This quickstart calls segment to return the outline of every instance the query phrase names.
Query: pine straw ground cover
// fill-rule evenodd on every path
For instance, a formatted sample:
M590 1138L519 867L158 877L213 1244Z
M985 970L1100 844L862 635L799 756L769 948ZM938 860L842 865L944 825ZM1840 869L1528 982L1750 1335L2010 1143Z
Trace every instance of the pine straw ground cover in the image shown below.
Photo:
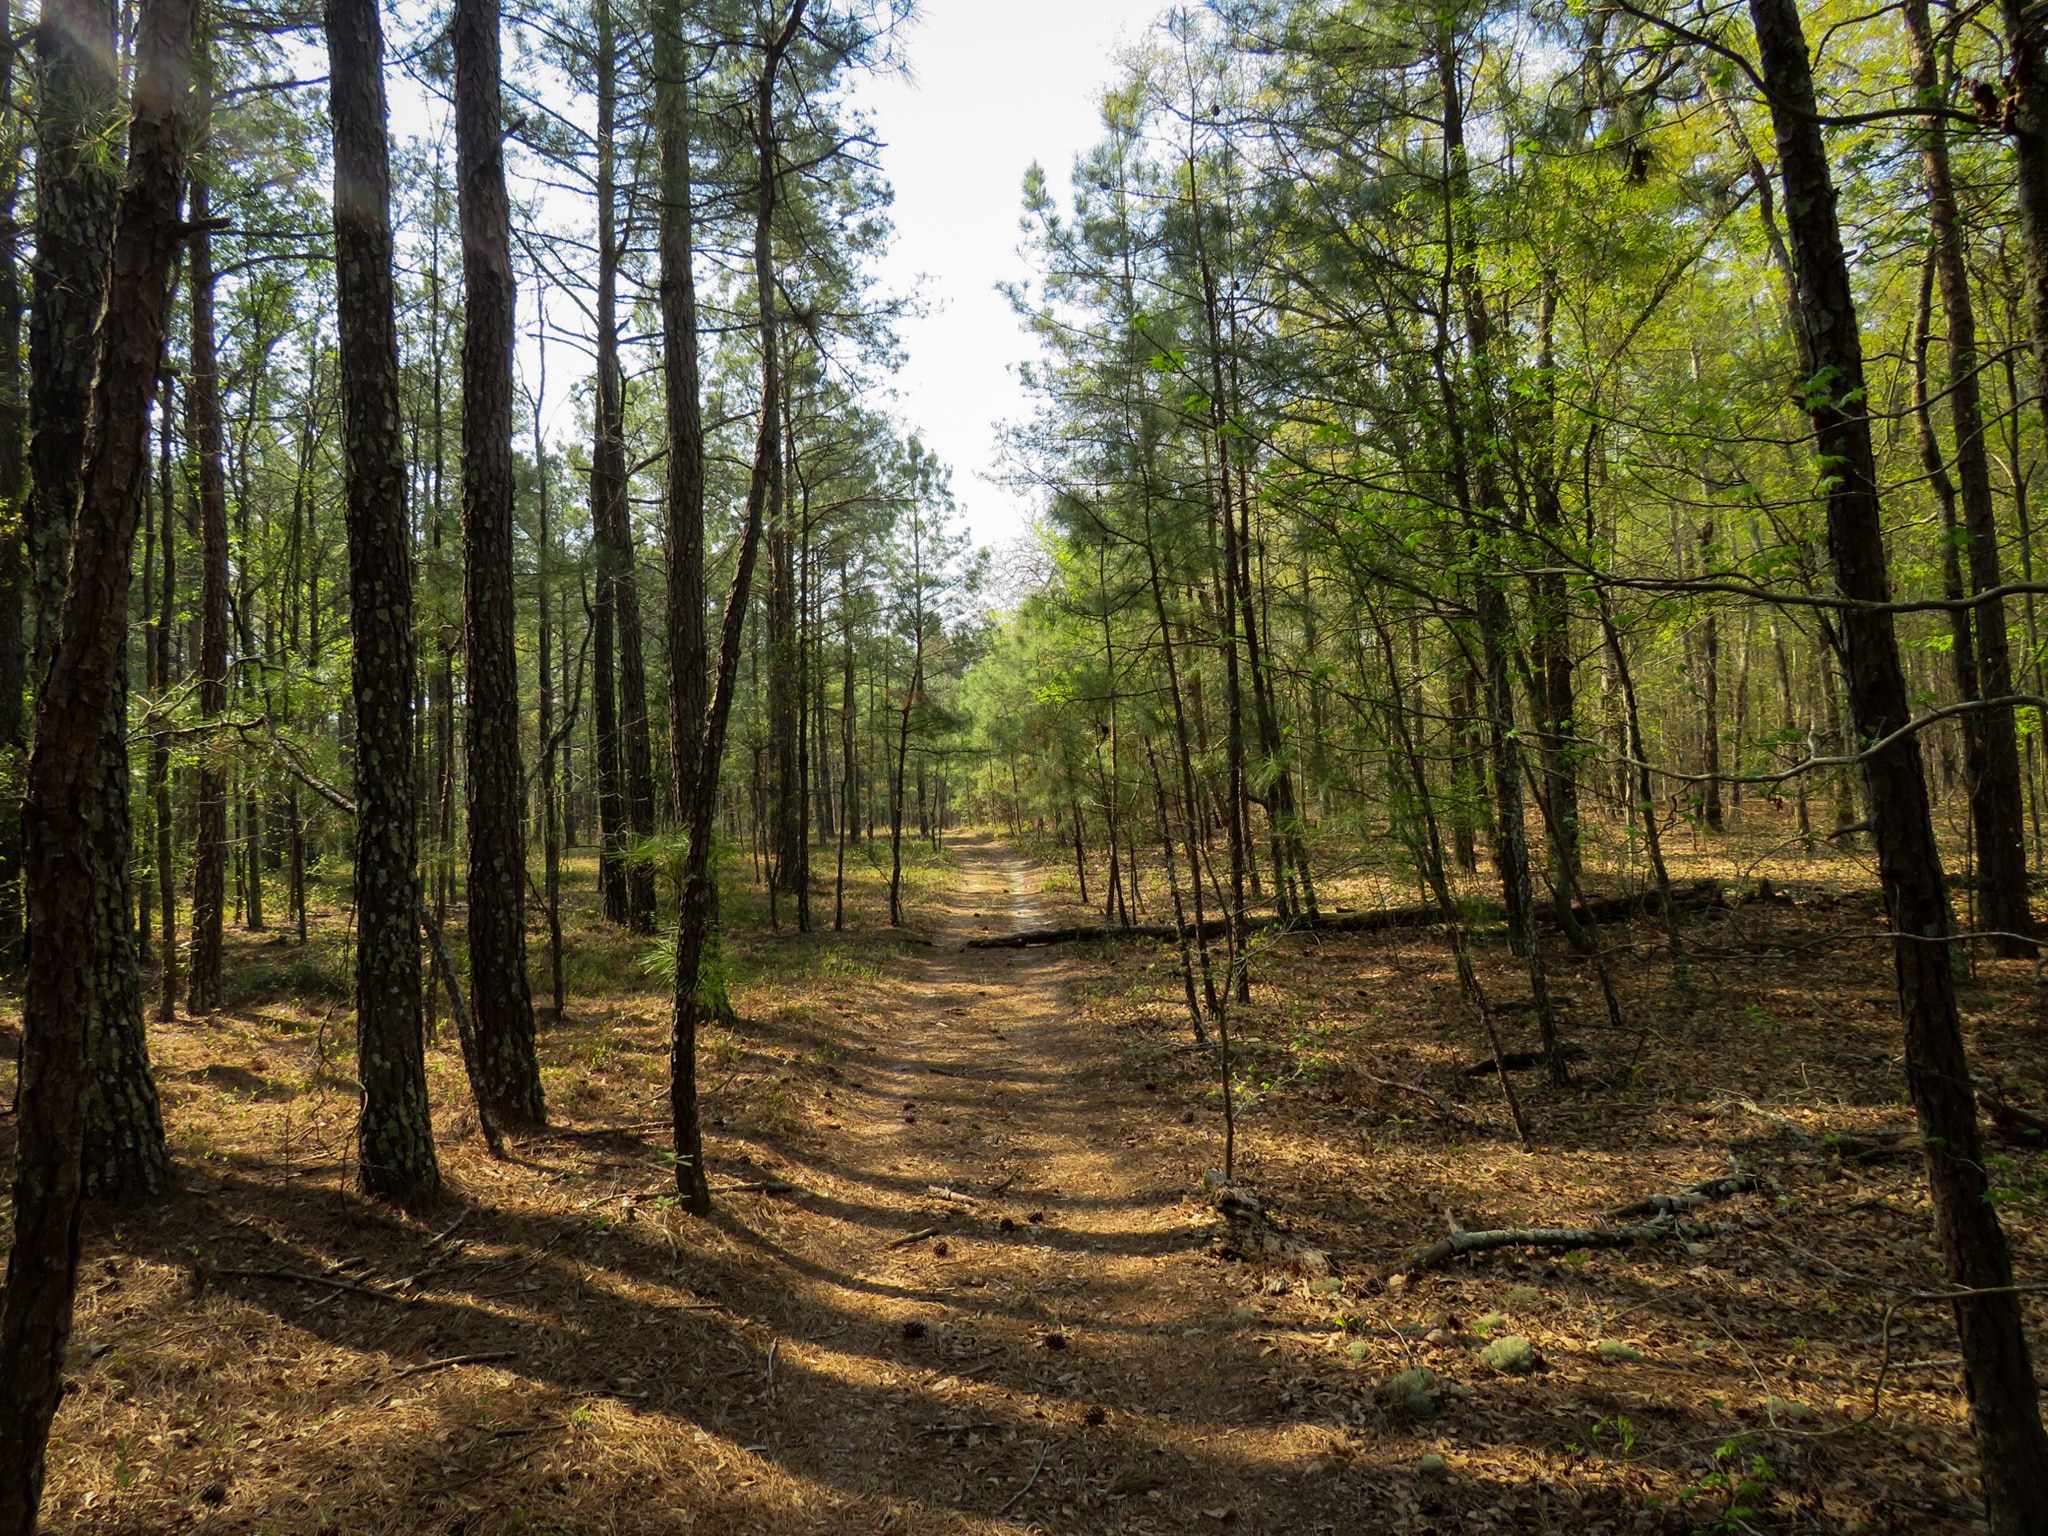
M1330 1279L1219 1258L1199 1176L1221 1156L1213 1057L1189 1050L1170 947L1115 943L993 956L950 947L985 922L1057 920L1071 868L981 847L917 867L919 932L880 932L872 870L855 883L852 935L772 936L735 879L727 957L741 1023L710 1038L704 1072L718 1218L702 1224L670 1207L664 1145L665 1007L635 945L574 912L568 1018L541 1031L556 1130L494 1164L474 1136L450 1039L430 1052L449 1201L404 1214L352 1194L347 990L335 985L346 914L331 914L306 952L238 935L230 973L277 980L217 1017L152 1029L178 1170L165 1204L90 1217L70 1393L53 1448L52 1531L1049 1532L1966 1531L1976 1527L1975 1480L1946 1313L1910 1294L1939 1283L1917 1155L1866 1134L1909 1126L1884 945L1832 936L1882 927L1854 860L1772 870L1795 904L1753 903L1693 920L1688 984L1677 986L1653 928L1608 928L1627 1031L1611 1033L1590 968L1551 945L1581 1081L1566 1091L1518 1074L1539 1154L1517 1147L1432 933L1278 938L1258 952L1254 1003L1237 1012L1240 1178L1336 1262ZM1447 1226L1595 1224L1605 1209L1727 1171L1732 1159L1768 1186L1701 1213L1740 1231L1613 1252L1484 1255L1398 1285L1388 1275ZM2041 1105L2040 997L2027 964L1979 961L1964 1003L1977 1068L2019 1104ZM1996 1167L2022 1278L2042 1276L2042 1154L2000 1146ZM1494 935L1479 944L1489 993L1512 1006L1527 983ZM1537 1370L1514 1375L1481 1358L1508 1334L1530 1344ZM1534 1044L1526 1013L1507 1012L1512 1049Z
M1685 1530L1923 1531L1983 1528L1949 1310L1913 1296L1943 1284L1908 1100L1882 908L1865 858L1803 856L1781 826L1745 839L1678 839L1670 851L1672 880L1723 879L1730 907L1687 918L1685 975L1675 978L1659 926L1642 922L1604 929L1625 1029L1614 1033L1594 967L1549 933L1550 984L1562 1005L1579 1085L1559 1092L1536 1070L1514 1074L1539 1152L1516 1146L1483 1035L1461 1005L1442 937L1425 932L1255 940L1255 1002L1235 1011L1240 1180L1275 1202L1348 1279L1257 1298L1291 1389L1309 1395L1354 1368L1402 1387L1426 1370L1441 1418L1409 1416L1414 1441L1461 1467L1532 1487L1600 1487L1675 1512ZM1764 1191L1692 1214L1741 1227L1740 1234L1610 1252L1504 1250L1414 1278L1396 1274L1404 1257L1456 1229L1601 1226L1611 1209L1733 1171L1760 1176ZM1190 1050L1177 954L1156 943L1140 963L1108 944L1085 1011L1121 1037L1130 1063L1213 1126L1222 1113L1212 1056ZM2010 1104L2040 1111L2048 1081L2042 977L2032 963L1975 959L1960 999L1974 1070ZM2048 1159L2028 1132L2009 1139L1986 1125L1991 1169L2021 1281L2048 1280ZM1511 1053L1537 1049L1526 971L1495 929L1479 942L1480 972ZM1326 909L1416 900L1380 871L1325 882ZM1533 1345L1539 1370L1510 1380L1482 1360L1488 1339L1510 1332ZM2037 1373L2048 1372L2048 1306L2030 1301ZM1072 898L1072 868L1053 877Z

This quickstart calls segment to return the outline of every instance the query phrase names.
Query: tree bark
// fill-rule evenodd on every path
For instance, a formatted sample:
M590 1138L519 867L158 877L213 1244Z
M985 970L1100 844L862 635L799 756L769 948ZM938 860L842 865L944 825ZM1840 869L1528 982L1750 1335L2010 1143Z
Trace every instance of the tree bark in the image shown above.
M704 719L684 819L687 847L675 948L671 1098L678 1191L687 1210L708 1215L711 1201L704 1163L696 1077L696 1038L707 1012L702 970L716 910L711 861L718 779L745 631L748 601L765 515L781 472L779 367L773 226L779 184L775 94L779 68L800 27L807 0L793 0L783 24L766 42L754 96L756 165L753 263L761 376L760 414L735 568L722 619L718 667L709 708ZM671 689L679 692L689 665L688 651L671 628ZM694 353L695 329L668 337ZM664 7L667 28L676 39L677 12ZM674 170L664 149L664 186ZM682 129L679 122L663 124L664 132ZM672 627L682 617L671 608ZM671 527L678 510L671 499ZM680 48L669 57L679 66Z
M1949 411L1954 438L1954 460L1972 593L2002 585L1998 527L1982 409L1977 328L1943 118L1931 114L1919 132L1933 262L1946 321ZM2036 950L2028 887L2022 778L2013 710L2009 707L1985 709L1971 717L1977 760L1969 789L1977 858L1978 925L1998 932L1997 951L2006 957L2030 957ZM1972 629L1979 697L1996 699L2011 695L2014 685L2004 602L1993 599L1965 612ZM1904 13L1912 49L1915 92L1924 106L1941 107L1945 93L1926 0L1907 0Z
M431 1195L440 1184L425 1077L419 942L411 542L401 430L383 43L377 0L326 0L325 17L335 161L334 227L356 744L355 924L358 1075L364 1092L358 1127L359 1180L365 1192L407 1202Z
M191 379L186 391L187 421L196 460L201 542L201 598L197 702L202 720L217 720L226 710L229 609L229 555L215 320L215 284L210 234L202 227L190 241L190 323ZM227 784L212 754L203 751L197 773L194 882L187 1004L192 1013L217 1012L223 1002L223 940L227 847ZM210 217L209 189L195 176L190 208L195 224Z
M2001 122L2012 140L2016 178L2018 224L2024 256L2024 292L2034 364L2034 400L2048 422L2048 25L2028 0L2000 0L2008 63L2002 112L1986 86L1978 104Z
M170 780L170 740L167 721L160 717L152 737L150 770L162 928L157 1021L174 1022L180 987L180 968L177 937L175 846ZM158 490L162 529L160 583L149 636L155 659L155 674L159 690L167 688L171 679L172 637L177 587L176 530L174 512L171 421L173 382L166 374L159 411Z
M607 914L637 933L653 933L656 895L654 864L626 851L655 833L653 765L639 596L628 502L624 453L623 384L618 355L616 284L620 257L616 196L616 44L611 0L597 0L598 148L597 440L592 465L593 528L599 551L598 596L611 632L593 640L616 645L610 659L612 683L597 690L597 705L612 712L609 734L613 803L613 853L605 891Z
M538 1067L525 941L526 852L523 828L513 542L512 375L514 292L500 94L500 11L496 0L457 0L452 12L458 192L464 278L462 517L468 706L465 723L469 833L469 920L472 1003L482 1074L499 1123L508 1131L541 1128L547 1118Z
M1976 1101L1958 1018L1948 946L1950 911L1917 742L1909 737L1864 762L1863 770L1894 948L1894 963L1905 1033L1908 1085L1925 1145L1935 1222L1947 1281L1970 1292L1954 1302L1990 1531L1996 1536L2032 1536L2048 1528L2048 1451L2019 1298L2013 1294L2009 1254L1984 1169ZM1826 483L1829 549L1837 583L1845 599L1876 604L1889 601L1889 581L1856 307L1835 210L1836 199L1796 0L1749 0L1779 150L1790 239L1814 370L1804 389ZM1910 719L1910 704L1891 614L1852 607L1839 616L1852 721L1864 741L1885 737Z
M95 770L120 669L134 537L147 480L148 417L162 359L169 274L181 233L178 204L190 131L192 0L147 0L140 10L127 183L121 190L82 460L84 469L69 580L51 635L51 664L37 704L36 740L29 767L27 875L30 953L20 1069L14 1240L0 1306L0 1536L31 1536L36 1523L49 1429L61 1396L80 1244L81 1168L90 1017L97 1007L91 846L101 787Z
M660 180L658 295L662 327L667 459L665 493L672 816L680 824L696 804L707 699L704 565L704 451L693 256L694 199L692 181L687 56L683 40L681 0L661 0L654 17L656 123Z
M20 362L22 309L18 204L24 166L22 114L10 110L0 130L0 286L0 974L18 973L23 957L20 797L23 789L27 744L24 702L28 681L27 602L30 578L25 541L27 419ZM0 0L0 100L15 100L18 47L13 30L11 0Z
M627 491L616 307L618 252L615 169L616 151L617 64L615 30L610 0L595 0L596 152L596 357L590 498L595 579L592 605L593 703L599 822L599 888L605 919L625 926L630 920L628 885L628 824L618 712L617 611L618 572L630 558L623 533Z
M31 321L31 496L27 531L34 564L38 622L34 666L38 681L48 670L70 557L94 364L94 330L105 291L118 173L104 141L118 115L113 10L89 5L46 9L39 32L39 163L37 250ZM131 836L126 753L126 648L115 657L122 674L112 689L93 772L99 776L101 803L92 841L95 1007L89 1021L84 1187L91 1196L118 1200L147 1198L162 1192L168 1173L155 1086L149 1067L131 916L129 860Z

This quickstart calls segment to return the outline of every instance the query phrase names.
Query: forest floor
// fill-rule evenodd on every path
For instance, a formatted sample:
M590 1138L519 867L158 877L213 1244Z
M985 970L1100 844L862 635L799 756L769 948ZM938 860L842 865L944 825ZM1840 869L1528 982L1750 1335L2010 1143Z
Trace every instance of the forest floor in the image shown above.
M238 934L231 962L250 981L228 1013L152 1029L178 1180L166 1204L89 1216L70 1389L52 1448L47 1527L56 1532L1092 1533L1970 1531L1976 1486L1948 1318L1911 1294L1939 1281L1917 1154L1866 1135L1909 1126L1884 944L1841 937L1882 927L1871 898L1818 881L1698 920L1682 985L1648 927L1609 931L1626 1034L1612 1034L1589 966L1551 945L1580 1081L1568 1090L1518 1075L1538 1152L1514 1141L1437 935L1419 931L1275 939L1254 956L1255 1001L1238 1013L1239 1178L1335 1263L1330 1279L1224 1258L1200 1179L1222 1156L1214 1056L1191 1049L1172 946L1135 942L969 951L963 941L1078 916L1067 871L978 837L915 869L913 930L879 930L868 892L856 934L776 935L735 909L727 952L741 1023L713 1034L703 1060L714 1218L689 1219L667 1198L665 1008L633 945L574 912L567 1017L541 1026L554 1129L491 1162L468 1120L450 1038L429 1053L449 1196L436 1210L404 1214L353 1194L347 994L286 943ZM1403 1285L1386 1282L1411 1248L1463 1227L1596 1225L1604 1209L1725 1173L1733 1161L1768 1186L1700 1212L1724 1234L1613 1251L1485 1254ZM1980 962L1965 1007L1979 1070L2035 1106L2048 1079L2040 989L2025 962ZM2045 1155L2002 1147L1994 1163L2022 1278L2042 1277ZM1515 961L1488 939L1481 966L1523 1049L1532 1043ZM1482 1358L1506 1334L1532 1346L1522 1375Z

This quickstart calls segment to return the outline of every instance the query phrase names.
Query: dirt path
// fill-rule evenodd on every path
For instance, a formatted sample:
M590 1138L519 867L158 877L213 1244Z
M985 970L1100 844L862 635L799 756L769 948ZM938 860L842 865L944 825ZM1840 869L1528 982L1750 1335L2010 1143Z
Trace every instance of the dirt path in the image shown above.
M1279 1532L1357 1529L1361 1444L1313 1423L1305 1383L1283 1362L1256 1305L1260 1277L1232 1274L1205 1251L1212 1225L1193 1191L1211 1135L1179 1101L1104 1063L1107 1041L1076 1029L1068 999L1078 964L1069 951L966 951L964 939L1039 923L1028 869L997 844L956 848L957 870L929 956L911 966L902 1011L860 1068L848 1068L845 1113L826 1155L794 1176L829 1199L865 1187L873 1204L809 1229L800 1248L827 1270L817 1303L880 1306L909 1333L892 1352L905 1366L931 1361L864 1479L869 1489L929 1497L935 1478L970 1530L1135 1531L1211 1528Z

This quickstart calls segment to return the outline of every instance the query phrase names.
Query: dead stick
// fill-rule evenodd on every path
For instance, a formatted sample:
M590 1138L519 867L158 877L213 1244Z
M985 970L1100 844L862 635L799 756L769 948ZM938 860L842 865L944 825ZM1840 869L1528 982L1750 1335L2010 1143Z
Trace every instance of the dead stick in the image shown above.
M382 1288L365 1284L340 1276L318 1276L280 1269L244 1268L222 1268L212 1272L218 1275L269 1279L293 1283L312 1284L369 1295L378 1299L399 1302L417 1300Z
M901 1249L923 1240L937 1235L938 1227L928 1227L891 1241L886 1245L889 1250Z
M401 1369L396 1374L400 1379L452 1367L517 1359L517 1351L507 1350L465 1354L422 1363Z
M1730 1226L1677 1222L1662 1217L1634 1226L1587 1229L1506 1229L1456 1233L1410 1255L1401 1272L1416 1274L1450 1258L1507 1247L1560 1248L1564 1249L1624 1247L1640 1241L1725 1235L1742 1229Z
M1046 1442L1042 1447L1038 1462L1026 1483L998 1511L999 1517L1006 1514L1032 1490L1044 1466L1050 1452L1050 1442Z

